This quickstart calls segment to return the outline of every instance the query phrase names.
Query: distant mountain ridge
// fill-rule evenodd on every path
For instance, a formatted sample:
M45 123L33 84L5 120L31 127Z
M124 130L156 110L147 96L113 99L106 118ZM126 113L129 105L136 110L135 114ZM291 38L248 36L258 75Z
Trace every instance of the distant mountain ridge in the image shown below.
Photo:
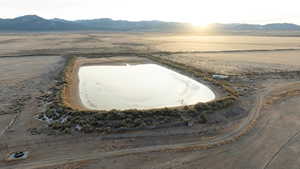
M293 24L289 23L274 23L270 24L263 25L253 24L211 24L210 27L219 30L300 30L300 25Z
M18 31L40 31L59 30L77 30L84 29L84 27L79 24L69 21L64 21L56 19L48 20L38 16L34 15L27 15L25 16L19 17L12 19L0 19L0 30L11 31L9 30Z
M174 22L152 21L135 21L117 20L113 20L109 18L82 20L70 21L58 18L50 19L45 19L36 15L27 15L11 19L0 19L0 31L66 31L89 30L112 31L159 31L157 32L166 31L183 31L192 30L192 24ZM261 25L251 24L211 24L210 29L218 31L228 31L251 30L283 30L287 31L292 30L300 30L300 26L295 24L285 23L274 23L272 24Z

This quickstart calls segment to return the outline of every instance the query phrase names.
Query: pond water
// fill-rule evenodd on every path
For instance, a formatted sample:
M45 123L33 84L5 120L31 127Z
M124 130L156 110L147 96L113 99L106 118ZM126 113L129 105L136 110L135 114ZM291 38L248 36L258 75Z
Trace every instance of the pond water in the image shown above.
M205 85L188 77L156 64L146 64L130 65L115 65L109 66L107 65L83 66L79 68L79 95L82 103L86 108L96 110L107 110L116 109L120 110L133 109L146 109L170 107L196 104L200 102L207 102L215 99L215 95L213 91Z

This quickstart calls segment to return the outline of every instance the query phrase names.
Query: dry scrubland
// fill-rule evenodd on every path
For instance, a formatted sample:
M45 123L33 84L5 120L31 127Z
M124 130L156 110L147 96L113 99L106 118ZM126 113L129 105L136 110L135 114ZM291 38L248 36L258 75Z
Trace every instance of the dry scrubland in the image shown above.
M205 70L228 74L234 74L251 72L293 70L298 70L299 65L300 41L299 37L246 36L227 36L223 35L215 36L210 36L187 34L169 34L147 33L49 33L43 33L37 34L26 33L22 34L0 34L0 56L29 55L36 55L40 54L57 55L99 53L138 53L161 52L171 52L171 55L162 55L162 57L182 63L186 63L192 66L199 67Z
M165 169L175 168L204 169L217 169L221 168L236 169L266 169L299 168L300 163L299 140L300 122L299 106L300 82L300 61L300 37L250 36L228 36L222 35L214 36L175 34L136 33L38 33L0 34L0 168L6 169L12 168L74 169L118 168ZM73 55L82 56L146 56L150 58L163 59L165 63L178 63L188 70L194 70L231 75L229 79L220 83L229 84L241 94L238 100L230 109L219 111L208 117L209 124L197 124L189 123L185 126L176 126L151 130L142 130L109 134L86 134L80 133L66 134L50 129L46 123L36 119L45 109L48 103L53 101L50 96L57 90L56 85L59 81L60 74L68 57ZM3 160L9 151L30 151L29 158L23 161L7 162ZM212 148L211 143L220 143Z
M170 34L148 33L68 33L37 33L33 34L29 33L25 33L21 34L0 34L0 56L10 56L16 54L27 55L40 53L57 54L61 55L71 53L115 52L150 52L157 51L180 52L203 51L221 51L244 50L262 50L285 49L300 49L300 38L296 37L274 37L252 36L228 36L222 35L210 36L187 34Z
M197 67L202 69L206 71L215 72L222 74L230 75L234 75L252 73L280 72L285 71L298 71L300 66L300 56L299 58L300 50L289 50L287 51L254 51L236 52L206 53L193 53L173 54L166 56L159 56L162 58L168 59L180 63L184 63L193 67Z

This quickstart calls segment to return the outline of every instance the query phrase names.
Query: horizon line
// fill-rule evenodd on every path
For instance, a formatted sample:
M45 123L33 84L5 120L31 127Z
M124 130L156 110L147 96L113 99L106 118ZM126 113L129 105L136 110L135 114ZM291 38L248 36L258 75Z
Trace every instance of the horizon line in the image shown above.
M124 21L133 22L154 21L164 22L177 23L186 24L190 24L195 26L192 22L180 21L171 21L154 19L148 20L137 20L119 19L107 17L88 18L84 19L66 19L58 17L50 18L44 17L37 14L25 14L27 15L22 15L13 17L5 18L0 17L0 19L15 19L20 17L29 16L36 16L47 20L56 19L60 19L68 21L73 21L88 20L105 19L110 19L114 21ZM300 27L300 24L299 24L292 22L274 22L260 23L256 23L238 22L232 22L228 23L220 22L212 22L205 25L223 24L225 25L228 24L237 24L254 25L260 25L262 26L272 24L290 24L299 25ZM200 24L199 26L201 26Z

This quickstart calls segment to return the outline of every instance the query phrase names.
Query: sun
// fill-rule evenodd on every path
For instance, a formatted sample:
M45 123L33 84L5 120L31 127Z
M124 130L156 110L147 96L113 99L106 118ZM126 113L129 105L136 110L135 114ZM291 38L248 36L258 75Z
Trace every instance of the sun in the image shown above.
M198 20L196 21L191 21L190 23L195 27L200 27L205 28L206 27L211 23L207 21L202 21Z

